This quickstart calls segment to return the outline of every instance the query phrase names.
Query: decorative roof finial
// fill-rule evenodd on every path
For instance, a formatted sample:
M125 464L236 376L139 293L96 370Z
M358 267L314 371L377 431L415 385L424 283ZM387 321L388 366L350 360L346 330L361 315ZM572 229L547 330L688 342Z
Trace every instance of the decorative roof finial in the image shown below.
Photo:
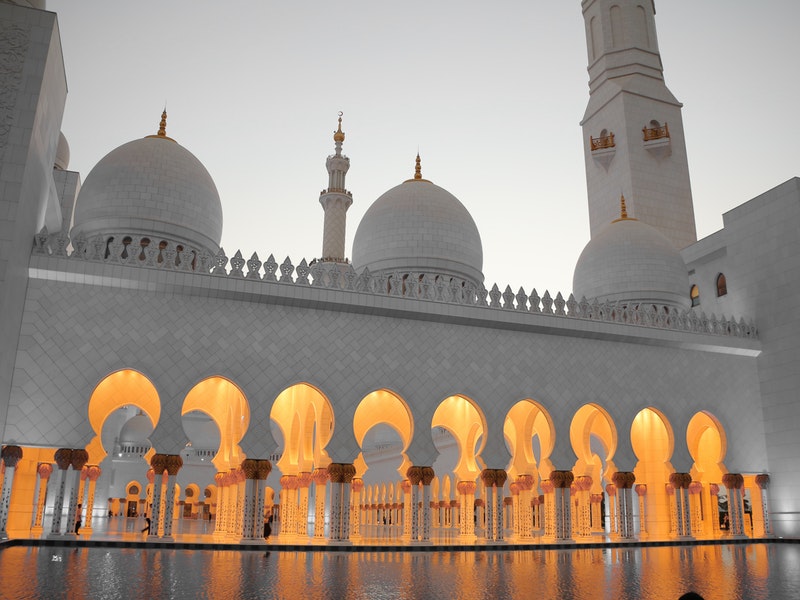
M345 135L341 127L343 112L339 110L338 115L338 129L334 133L333 138L335 142L340 143L344 142L345 138Z
M628 219L627 211L626 206L625 199L623 194L621 194L620 201L621 205L620 218L623 219Z
M159 129L157 133L158 137L166 137L166 121L167 117L166 106L162 113Z
M169 140L174 142L175 140L171 138L166 135L166 125L167 117L166 106L162 113L158 131L156 135L149 135L145 137L150 138L155 138Z
M419 153L419 151L416 156L416 162L414 179L416 180L420 180L422 179L421 172L421 161Z

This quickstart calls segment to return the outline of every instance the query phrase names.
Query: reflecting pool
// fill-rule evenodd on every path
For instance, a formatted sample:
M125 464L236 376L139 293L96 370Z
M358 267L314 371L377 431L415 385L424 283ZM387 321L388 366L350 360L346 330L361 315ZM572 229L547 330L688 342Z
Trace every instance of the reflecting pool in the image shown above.
M434 552L345 552L227 551L65 547L10 547L0 551L0 599L88 598L109 600L127 598L240 598L388 600L393 599L457 599L461 600L527 598L592 599L675 599L692 589L708 600L726 598L749 599L800 598L800 544L750 544L725 546L646 547L562 550Z

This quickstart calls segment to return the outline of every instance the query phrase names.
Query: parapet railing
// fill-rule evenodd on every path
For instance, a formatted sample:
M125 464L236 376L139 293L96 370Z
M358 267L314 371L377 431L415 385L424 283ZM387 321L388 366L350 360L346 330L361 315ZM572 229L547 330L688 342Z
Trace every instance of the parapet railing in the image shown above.
M239 250L229 259L222 248L216 255L187 248L173 242L150 243L150 238L132 235L123 237L121 243L100 236L88 240L79 236L72 240L64 234L50 235L44 227L35 237L34 254L145 268L200 273L215 276L338 290L435 302L484 307L491 309L514 311L706 334L755 339L759 336L755 323L721 317L665 305L589 301L585 298L578 300L571 293L566 300L560 292L553 298L547 290L541 297L535 288L527 295L522 287L515 294L508 285L502 293L496 283L489 290L483 285L439 274L395 272L391 275L370 273L366 268L359 273L348 263L308 262L304 259L295 266L288 257L279 265L272 254L263 263L255 253L246 261Z

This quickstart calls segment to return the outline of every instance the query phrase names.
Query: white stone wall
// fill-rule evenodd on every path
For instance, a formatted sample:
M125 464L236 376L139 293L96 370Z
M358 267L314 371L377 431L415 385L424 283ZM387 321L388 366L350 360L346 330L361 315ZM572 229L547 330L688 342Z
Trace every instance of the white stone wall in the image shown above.
M628 437L634 416L649 405L666 415L675 430L675 468L687 471L691 464L684 439L687 422L698 410L708 410L720 419L728 435L728 468L757 473L767 468L756 373L757 340L672 331L519 312L212 276L34 256L4 441L81 448L93 437L87 418L87 403L94 387L109 373L126 368L138 370L154 383L164 407L152 439L158 451L176 453L185 443L179 416L182 400L196 383L209 376L226 376L242 389L251 407L251 426L241 445L250 456L266 456L276 448L268 427L269 410L278 393L297 382L309 382L330 399L336 416L336 432L327 450L335 462L351 462L357 453L350 423L358 402L371 391L386 387L403 397L412 408L418 434L408 452L413 464L432 464L435 456L428 429L435 407L450 394L470 396L486 415L489 438L483 458L492 469L508 464L501 432L505 414L519 399L534 398L553 415L558 441L551 460L560 468L571 468L576 459L569 445L569 424L578 407L593 401L608 411L617 426L620 444L615 460L619 468L631 470L635 463Z

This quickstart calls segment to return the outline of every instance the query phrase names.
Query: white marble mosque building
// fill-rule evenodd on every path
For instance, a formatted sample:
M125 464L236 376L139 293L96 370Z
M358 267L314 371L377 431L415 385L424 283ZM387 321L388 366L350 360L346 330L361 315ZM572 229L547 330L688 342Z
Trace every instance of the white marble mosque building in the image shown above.
M561 295L493 285L484 282L480 231L466 207L443 187L425 179L419 156L408 177L373 202L359 224L348 260L344 229L352 195L346 188L345 123L340 118L323 193L324 233L320 258L300 261L221 251L223 207L211 175L193 154L168 136L166 112L156 132L113 148L84 178L68 169L69 149L60 129L67 88L56 15L35 0L0 3L0 437L3 463L0 536L69 536L78 513L91 533L91 515L147 513L154 521L151 537L170 540L176 519L213 519L214 539L237 541L259 539L263 506L278 514L280 540L347 544L386 535L393 543L424 544L443 536L466 542L579 541L600 534L622 539L679 539L800 534L800 179L794 178L724 214L724 229L697 241L680 103L664 85L652 0L582 0L588 48L589 102L582 121L591 236L574 270L574 292Z

